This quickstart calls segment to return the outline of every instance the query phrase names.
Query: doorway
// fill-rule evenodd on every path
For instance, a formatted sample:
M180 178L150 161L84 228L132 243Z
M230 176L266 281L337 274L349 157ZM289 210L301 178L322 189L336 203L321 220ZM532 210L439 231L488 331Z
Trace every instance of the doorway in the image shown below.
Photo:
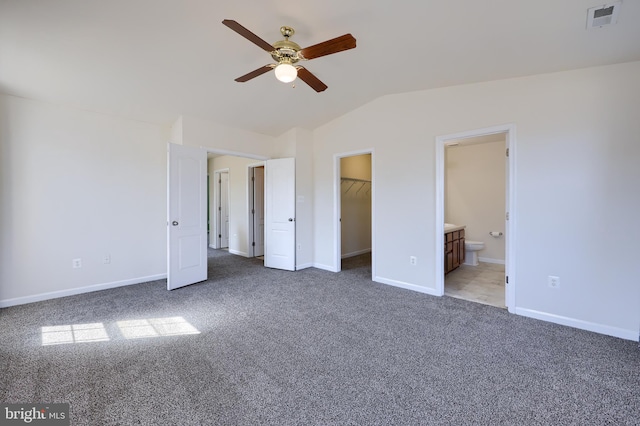
M216 228L213 236L215 240L214 244L214 248L219 249L229 249L229 174L228 170L214 171L214 182L216 186L216 189L213 194L216 194L215 201Z
M365 264L370 265L372 280L375 275L374 270L374 213L373 150L340 154L335 157L336 179L336 272L353 267L360 267Z
M449 141L445 146L445 189L444 193L445 247L445 295L503 308L505 307L505 169L505 133Z
M264 207L264 165L249 166L249 186L248 190L250 199L249 202L249 233L251 241L251 257L256 257L264 259L265 210Z
M515 125L507 125L443 136L436 138L436 235L443 236L436 239L436 281L438 293L508 308L510 312L515 312L515 289L516 285L513 250L514 244L515 202L514 198L515 166ZM460 248L467 246L465 250L457 253L452 266L450 249L457 241Z
M242 242L249 242L246 228L248 207L240 208L245 213L243 222L231 232L231 220L234 203L229 200L232 179L226 165L215 164L216 160L223 157L223 161L245 160L251 158L252 162L264 160L265 193L265 211L271 210L271 215L265 215L265 228L275 232L265 234L264 243L265 253L272 252L279 256L281 263L264 265L279 269L295 270L295 158L271 160L261 157L228 152L214 151L201 148L168 143L167 172L167 286L169 290L206 280L208 276L207 243L212 250L223 243L216 242L223 237L222 232L228 222L230 229L224 233L231 253L249 256L249 250L242 252ZM246 179L248 175L246 165L242 176L232 181L241 184L243 197L239 204L248 202ZM213 241L207 241L207 224L211 211L216 216L212 222L217 229L213 232ZM212 185L207 184L208 175L215 179ZM213 197L207 197L207 189L214 191ZM221 199L227 199L226 206L219 204ZM282 222L282 217L286 217L284 226L277 228ZM272 238L276 231L280 231L278 238ZM221 186L216 190L216 179ZM220 195L226 189L227 197ZM206 206L213 200L214 206ZM232 252L231 245L238 248ZM222 178L226 170L227 179Z
M232 254L247 257L253 257L253 246L252 216L251 212L253 200L251 179L253 175L253 167L262 167L263 171L266 163L261 159L225 153L215 153L209 152L208 165L209 172L212 177L210 197L212 201L211 208L212 237L209 248L216 249L226 248ZM228 214L225 210L224 205L220 206L220 200L227 200ZM227 244L219 243L222 238ZM228 183L224 186L225 176ZM228 222L228 231L225 229ZM224 226L219 225L222 221ZM263 237L263 247L265 242Z
M211 174L216 177L218 172L228 174L228 221L229 225L228 236L228 249L229 253L246 257L264 256L264 266L278 269L295 270L295 158L261 159L229 154L210 154L208 166ZM225 196L224 175L221 175L223 185L221 189L216 182L212 183L214 190L211 198L217 201ZM212 222L216 224L226 217L223 205L220 209L213 205L212 212L218 215ZM216 243L210 248L219 249L225 245ZM219 224L221 231L225 224Z

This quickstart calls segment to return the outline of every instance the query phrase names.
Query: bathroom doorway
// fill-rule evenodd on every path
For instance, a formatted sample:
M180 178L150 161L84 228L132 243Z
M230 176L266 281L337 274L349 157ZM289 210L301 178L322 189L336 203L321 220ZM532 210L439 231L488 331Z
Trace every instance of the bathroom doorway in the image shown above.
M512 312L515 282L511 267L513 259L509 251L513 244L512 226L514 213L513 208L513 126L499 127L437 138L437 231L441 236L436 252L442 256L442 261L438 260L438 264L442 269L437 271L440 294L504 308L508 307Z

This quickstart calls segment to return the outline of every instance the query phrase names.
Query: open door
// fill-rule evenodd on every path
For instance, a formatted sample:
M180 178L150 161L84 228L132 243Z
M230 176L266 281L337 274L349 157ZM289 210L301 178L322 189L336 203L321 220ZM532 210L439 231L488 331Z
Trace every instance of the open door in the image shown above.
M265 192L266 196L265 205L265 250L264 263L265 267L294 271L295 267L295 158L285 158L281 159L267 160L265 167Z
M207 274L207 155L205 150L198 148L168 143L168 256L167 289L170 290L206 280Z

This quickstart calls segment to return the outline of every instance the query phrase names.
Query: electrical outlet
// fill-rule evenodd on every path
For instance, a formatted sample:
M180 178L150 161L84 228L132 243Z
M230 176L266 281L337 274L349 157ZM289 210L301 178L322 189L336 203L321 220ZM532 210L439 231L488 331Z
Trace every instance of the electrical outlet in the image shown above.
M560 278L557 276L548 276L548 286L551 288L555 288L553 289L559 288L560 284Z
M417 265L417 257L415 256L410 256L410 264L413 265Z
M106 254L103 258L103 263L105 264L109 264L111 263L111 259L110 254Z
M72 267L75 269L82 268L82 260L81 258L77 258L72 260Z

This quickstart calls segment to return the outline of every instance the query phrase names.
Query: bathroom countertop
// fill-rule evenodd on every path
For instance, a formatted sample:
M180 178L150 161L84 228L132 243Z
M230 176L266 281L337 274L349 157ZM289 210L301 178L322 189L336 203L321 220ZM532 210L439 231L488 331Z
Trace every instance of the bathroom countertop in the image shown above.
M449 224L445 224L444 229L444 233L452 232L466 228L466 225L459 225Z

